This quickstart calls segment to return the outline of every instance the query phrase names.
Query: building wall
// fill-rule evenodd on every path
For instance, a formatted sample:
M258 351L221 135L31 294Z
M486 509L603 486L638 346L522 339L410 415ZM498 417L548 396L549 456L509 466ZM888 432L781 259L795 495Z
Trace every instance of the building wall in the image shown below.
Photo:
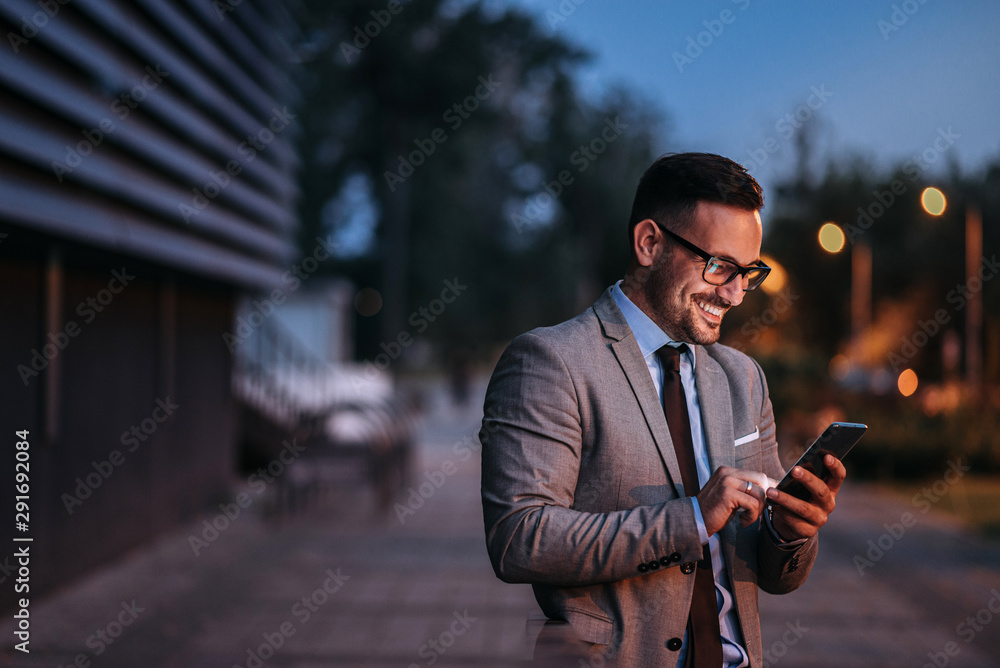
M31 0L0 0L0 31L9 43L0 50L0 219L53 235L126 253L227 282L259 287L275 281L296 253L293 243L297 195L294 109L299 97L283 72L288 66L295 30L284 4L245 0L230 12L219 13L215 6L227 3L95 0L48 4L59 9L51 18Z
M0 369L6 370L0 389L0 432L12 438L16 430L29 429L31 445L31 533L38 545L33 562L34 586L43 591L175 526L225 498L237 473L236 412L230 389L232 363L219 334L230 329L236 292L233 287L177 275L125 256L94 256L98 260L112 260L116 272L130 277L128 286L102 306L112 274L99 264L78 261L71 248L56 244L63 259L2 256L0 265L0 313L14 316L0 318ZM0 498L13 499L12 475L0 476ZM54 346L48 332L63 332L62 348ZM53 301L58 325L52 328L47 311ZM18 250L12 232L5 250ZM90 298L103 309L99 312L87 305ZM13 526L13 513L4 523Z
M0 441L12 444L15 429L31 431L32 593L37 596L221 502L236 475L236 410L230 387L232 360L221 336L230 329L237 299L275 287L296 254L296 91L289 76L297 30L285 3L136 0L75 0L71 3L0 0L0 171ZM7 578L13 521L13 475L1 475L0 580Z

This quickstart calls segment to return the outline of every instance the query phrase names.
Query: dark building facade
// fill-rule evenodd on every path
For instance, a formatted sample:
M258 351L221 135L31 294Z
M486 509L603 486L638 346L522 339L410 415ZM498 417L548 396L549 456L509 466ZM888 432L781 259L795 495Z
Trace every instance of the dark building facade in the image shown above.
M23 535L32 537L31 595L51 589L223 500L236 474L238 414L231 389L232 357L222 336L233 328L233 308L239 296L272 290L296 256L296 90L289 77L297 31L286 4L257 0L88 0L58 1L0 0L0 263L0 453L11 464L0 467L0 507L6 508L0 529L3 608L10 607L15 504L15 441L27 430L30 521Z

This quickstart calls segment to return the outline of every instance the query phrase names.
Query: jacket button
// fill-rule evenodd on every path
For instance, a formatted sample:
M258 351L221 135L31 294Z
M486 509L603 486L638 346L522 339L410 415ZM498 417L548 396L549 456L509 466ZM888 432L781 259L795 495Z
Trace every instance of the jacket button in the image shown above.
M681 572L685 574L690 574L695 571L695 562L687 562L682 564L680 568Z
M640 564L639 563L638 570L643 573L644 573L648 571L649 567L644 563Z
M658 561L654 560L648 563L648 568L651 570L656 570L658 569L660 565Z
M669 566L671 562L671 558L668 556L663 556L659 561L660 565L664 566L665 567Z
M673 651L677 651L681 649L682 645L682 639L674 637L666 641L665 645L667 649Z
M681 555L679 552L675 552L670 555L670 558L672 562L676 562L680 561L681 557Z

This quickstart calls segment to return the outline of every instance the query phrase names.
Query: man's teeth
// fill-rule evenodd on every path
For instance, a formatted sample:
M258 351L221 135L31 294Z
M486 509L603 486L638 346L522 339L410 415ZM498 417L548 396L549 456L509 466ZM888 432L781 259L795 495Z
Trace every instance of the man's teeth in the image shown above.
M702 303L698 303L699 307L711 314L716 316L720 316L723 312L723 310L719 308Z

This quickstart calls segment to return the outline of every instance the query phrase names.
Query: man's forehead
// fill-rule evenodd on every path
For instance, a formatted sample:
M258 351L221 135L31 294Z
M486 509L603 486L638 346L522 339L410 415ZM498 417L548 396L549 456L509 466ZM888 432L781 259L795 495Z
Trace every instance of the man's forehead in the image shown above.
M700 201L695 213L692 231L702 243L692 240L710 254L744 265L748 265L758 261L762 237L762 224L759 211L750 211L727 205Z

